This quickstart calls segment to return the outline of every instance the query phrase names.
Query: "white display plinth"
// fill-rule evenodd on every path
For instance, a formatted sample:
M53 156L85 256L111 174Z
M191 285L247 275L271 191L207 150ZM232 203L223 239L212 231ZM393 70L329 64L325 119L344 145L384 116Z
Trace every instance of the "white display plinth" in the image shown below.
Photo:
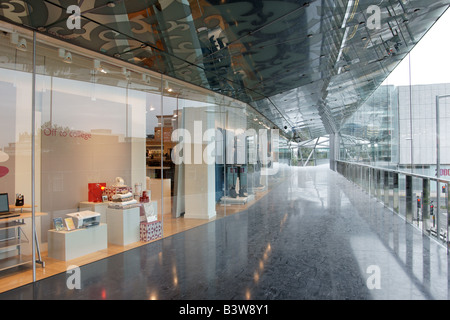
M109 203L105 202L94 202L84 201L79 203L80 212L81 211L88 210L102 214L101 215L100 223L107 223L106 218L106 209Z
M262 185L264 186L256 187L249 188L249 191L253 193L256 192L260 192L265 191L267 190L267 186L266 185Z
M123 209L119 209L107 208L106 213L107 213L108 229L108 243L119 245L125 245L136 242L140 241L140 207L133 207L135 208Z
M221 199L221 204L225 205L228 204L245 204L254 201L255 198L254 195L249 195L245 197L238 197L234 198L227 196L223 196Z
M100 225L68 231L57 231L54 229L48 230L48 256L52 258L65 261L77 258L107 248L107 224L100 224Z

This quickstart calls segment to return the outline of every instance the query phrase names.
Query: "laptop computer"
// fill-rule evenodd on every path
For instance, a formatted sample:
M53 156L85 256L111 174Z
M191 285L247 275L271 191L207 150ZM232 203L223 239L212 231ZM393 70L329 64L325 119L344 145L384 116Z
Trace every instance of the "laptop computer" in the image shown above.
M0 219L1 219L20 216L20 214L16 212L12 212L9 210L9 206L8 193L0 193Z

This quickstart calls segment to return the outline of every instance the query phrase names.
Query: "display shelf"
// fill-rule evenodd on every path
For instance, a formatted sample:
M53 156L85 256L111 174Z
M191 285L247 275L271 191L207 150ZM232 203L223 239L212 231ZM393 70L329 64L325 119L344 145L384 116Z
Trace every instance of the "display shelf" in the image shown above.
M27 243L29 242L19 238L16 238L12 239L4 240L0 241L0 250L16 247L20 246L22 244Z
M32 256L26 255L16 255L16 256L5 258L0 260L0 271L6 270L7 269L25 264L33 262L32 261Z
M26 225L25 220L26 219L32 218L32 212L24 212L22 209L19 215L20 216L7 218L0 220L0 230L16 229L14 236L7 238L0 239L0 250L4 253L16 250L17 254L13 256L2 258L0 258L0 271L27 263L32 262L32 259L23 258L30 255L23 255L21 245L30 243L22 228ZM35 234L36 240L36 248L38 256L38 260L35 261L44 267L45 263L41 258L38 239L37 238L37 234ZM47 214L36 211L35 216L39 217ZM21 233L26 237L23 240Z
M26 224L22 221L11 221L6 223L0 224L0 230L3 230L13 228L24 225Z

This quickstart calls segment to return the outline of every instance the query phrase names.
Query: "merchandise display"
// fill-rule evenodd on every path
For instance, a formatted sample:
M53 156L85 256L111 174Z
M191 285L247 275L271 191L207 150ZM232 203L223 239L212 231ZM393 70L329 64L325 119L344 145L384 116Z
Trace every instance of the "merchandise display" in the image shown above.
M141 198L143 192L142 189L142 183L136 183L135 185L134 196L136 199L140 199L140 196Z
M247 178L247 165L226 165L226 179L227 191L225 196L229 198L233 198L233 199L238 197L243 198L248 197L247 184L248 183Z
M67 231L76 230L75 225L72 218L70 217L64 219L64 223Z
M117 187L119 186L107 186L104 191L104 195L108 196L107 197L107 201L112 201L112 197L116 194L120 194L124 192L126 193L130 192L131 194L132 190L133 189L126 186Z
M24 204L24 195L19 193L16 194L16 199L15 206L23 206Z
M112 202L128 202L134 199L134 198L131 192L127 192L123 193L119 193L112 196Z
M148 203L150 201L150 197L149 195L150 191L143 191L142 194L142 196L140 196L140 200L138 200L142 203Z
M242 197L247 197L247 165L227 165L226 169L226 173L227 191L226 195L232 198L236 198L237 196ZM238 189L237 182L239 178L239 187Z
M60 231L65 230L65 225L64 227L63 219L60 217L53 219L54 227L57 230L55 231Z
M138 201L134 198L132 193L130 192L122 192L124 193L119 193L112 196L108 206L109 208L122 209L130 208L135 207L139 205Z
M103 192L104 193L102 194L107 196L108 201L113 201L113 196L119 194L126 194L130 193L131 194L131 198L133 198L132 189L126 185L125 184L124 179L120 177L116 177L115 179L115 183L110 186L106 187ZM115 197L115 200L117 200L117 197Z
M69 232L65 231L57 231L54 229L48 230L48 256L54 259L66 261L99 251L107 248L107 225L103 223L93 228L83 228L75 229Z
M152 202L141 203L141 213L140 211L141 221L149 222L152 222L157 220L157 214L158 210L157 205L157 201L150 201Z
M73 219L74 224L76 228L85 228L95 226L100 224L100 219L101 215L99 213L91 211L80 211L82 212L77 212L68 214L66 215Z
M88 190L89 190L88 194L88 198L90 202L102 202L102 198L103 192L104 191L106 187L106 183L88 183Z
M140 225L140 241L146 242L162 238L162 226L161 221L156 221L152 222L141 222Z
M108 243L121 246L126 245L140 241L140 209L136 206L137 207L122 209L112 208L108 207L106 212L107 214L107 225Z

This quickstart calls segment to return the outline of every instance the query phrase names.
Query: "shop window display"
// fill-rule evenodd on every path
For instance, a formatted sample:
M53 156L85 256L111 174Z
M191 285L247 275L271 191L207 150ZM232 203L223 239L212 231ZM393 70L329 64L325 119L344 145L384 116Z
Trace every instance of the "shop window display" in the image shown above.
M143 77L144 70L131 69L72 48L62 48L63 43L38 40L36 50L36 160L35 171L31 173L31 134L30 119L32 84L31 50L27 52L18 51L11 44L7 35L0 35L2 45L0 67L0 90L5 98L0 105L2 129L0 141L0 191L13 196L17 193L23 195L27 209L33 204L40 214L37 227L43 258L47 264L56 261L75 261L90 255L94 261L96 252L102 257L125 247L141 245L184 230L188 227L206 223L212 218L223 217L239 210L229 204L245 204L255 201L257 194L266 190L269 185L269 178L263 174L266 164L248 159L254 159L260 143L258 136L247 136L241 150L237 150L237 144L228 145L225 138L251 128L267 130L273 124L256 125L249 119L258 114L246 104L149 72ZM172 160L177 147L182 146L184 156L190 154L192 162L176 163ZM226 155L237 151L245 153L244 163L227 162ZM31 177L33 173L36 180L36 202L31 205ZM179 128L192 135L192 141L176 135ZM61 51L70 52L70 62L61 58ZM209 157L215 161L211 163L203 160ZM187 226L179 230L180 221ZM44 277L44 272L37 270L39 276ZM26 229L29 240L31 230ZM198 134L201 140L193 139Z

